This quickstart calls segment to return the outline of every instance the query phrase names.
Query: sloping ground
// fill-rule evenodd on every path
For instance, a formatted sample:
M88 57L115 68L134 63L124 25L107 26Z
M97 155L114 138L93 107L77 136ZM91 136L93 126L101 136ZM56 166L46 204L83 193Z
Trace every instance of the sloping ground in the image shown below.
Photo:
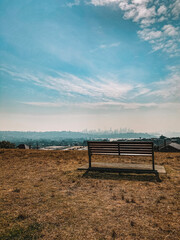
M165 166L167 174L161 176L162 182L157 182L155 177L150 175L124 175L101 173L89 173L84 175L76 169L88 162L87 151L49 151L27 150L0 150L0 239L71 239L127 239L156 239L177 240L180 238L179 229L179 193L180 179L179 175L180 165L180 153L155 153L156 164ZM117 161L117 158L106 156L97 156L96 161ZM136 160L132 157L125 159L122 160L126 162L132 162Z

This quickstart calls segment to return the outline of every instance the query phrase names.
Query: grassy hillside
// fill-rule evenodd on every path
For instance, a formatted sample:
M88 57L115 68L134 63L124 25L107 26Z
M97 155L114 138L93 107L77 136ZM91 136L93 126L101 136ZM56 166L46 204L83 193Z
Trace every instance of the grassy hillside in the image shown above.
M179 214L178 195L178 187L180 183L179 171L180 167L180 153L155 153L156 164L162 164L166 167L167 175L161 176L162 182L157 182L155 177L150 175L123 175L103 173L89 173L84 176L84 172L77 171L77 168L88 161L87 151L49 151L27 150L6 150L0 149L0 239L66 239L70 240L79 239L143 239L155 239L178 240L180 236L178 233L179 226L178 221ZM102 160L108 161L118 161L118 158L102 157L96 158L96 162ZM123 161L136 161L132 157L129 159L124 158Z

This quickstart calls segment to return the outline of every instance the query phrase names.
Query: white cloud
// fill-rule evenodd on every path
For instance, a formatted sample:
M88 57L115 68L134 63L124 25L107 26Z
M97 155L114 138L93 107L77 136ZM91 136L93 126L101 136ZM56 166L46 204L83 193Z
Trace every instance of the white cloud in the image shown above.
M105 49L117 47L120 45L120 42L114 42L116 43L106 44L102 44L96 48L90 51L92 53L97 51L101 49Z
M165 25L162 29L165 31L163 32L169 36L174 36L178 35L178 27L175 28L175 27L169 24L167 25Z
M162 22L168 19L163 16L161 16L158 20L158 22Z
M180 0L175 0L175 2L171 5L170 6L172 9L172 13L176 20L179 16L180 14Z
M158 15L166 14L167 10L166 6L165 5L161 5L158 9L157 11Z
M127 19L133 19L137 14L136 10L134 9L132 9L130 10L126 12L125 11L124 18Z
M151 41L149 40L160 38L162 36L162 32L161 31L157 31L149 29L144 29L139 31L138 32L139 36L143 39L147 41Z
M66 6L71 7L76 6L80 4L80 0L76 0L73 2L67 3Z
M107 48L118 47L120 44L120 42L115 42L117 43L107 44L103 44L98 47L100 48Z
M135 4L141 4L139 5L144 4L152 1L150 0L133 0L131 1Z
M139 37L146 41L150 42L152 44L153 52L161 49L162 51L168 53L170 57L171 56L179 55L179 48L178 43L179 43L178 39L179 35L179 29L177 26L176 28L173 26L169 24L168 25L164 25L161 30L156 30L154 27L153 29L147 28L138 31L138 33Z
M110 4L114 3L118 3L122 0L91 0L91 4L92 4L96 6L101 6Z
M147 3L150 1L135 0L130 3L128 1L124 0L122 0L119 4L120 9L124 11L125 11L124 16L125 19L131 19L135 22L139 22L142 20L148 19L150 24L151 22L152 24L152 18L156 15L155 6L153 6L149 8L147 7Z
M148 8L144 5L139 5L141 6L137 6L137 16L135 16L134 21L137 22L141 19L149 19L155 16L156 15L155 11L155 7L154 6L150 8Z
M153 18L147 19L149 18L145 19L142 19L141 24L141 28L147 27L154 23L155 23L155 19Z
M120 1L119 6L121 10L125 11L130 10L135 8L135 5L133 4L129 4L128 1Z
M91 0L90 3L96 6L111 5L113 4L121 9L124 14L124 19L132 19L132 21L137 23L143 29L138 31L139 37L145 41L147 41L152 44L153 52L160 50L170 55L168 57L172 57L180 55L179 45L179 41L180 35L179 28L174 25L172 15L176 19L178 18L180 11L180 0L176 0L172 3L168 2L157 1L151 0ZM166 21L167 22L162 28L160 23ZM172 23L168 24L168 20L171 18Z

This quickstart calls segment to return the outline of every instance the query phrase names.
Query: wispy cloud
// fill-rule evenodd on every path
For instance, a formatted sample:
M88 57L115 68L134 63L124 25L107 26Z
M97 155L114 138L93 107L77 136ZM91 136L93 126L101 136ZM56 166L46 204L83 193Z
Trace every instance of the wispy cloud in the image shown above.
M120 43L121 42L114 42L116 43L106 44L102 44L100 45L96 48L90 51L91 52L95 52L99 50L105 49L116 48L114 47L119 47Z
M26 105L32 105L30 106L40 107L61 108L63 107L73 109L84 109L89 110L87 109L94 110L109 110L111 111L116 110L114 111L121 110L128 110L147 109L153 108L166 109L179 109L180 107L180 103L169 102L165 103L154 103L156 102L140 103L136 102L128 103L112 101L106 101L108 102L103 102L91 103L87 102L81 103L74 103L50 102L20 102Z
M115 42L117 43L107 44L103 44L98 47L100 48L107 48L118 47L120 44L120 42Z
M179 102L180 100L180 67L176 66L177 67L170 67L171 73L164 81L161 81L154 83L154 89L150 91L147 95L153 95L163 97L163 99L172 99Z
M102 108L109 107L107 108L116 107L126 109L146 108L159 106L163 107L171 102L173 107L179 102L180 96L180 68L177 66L169 67L170 74L167 78L155 83L125 83L119 79L106 78L100 77L93 78L81 77L81 78L69 73L57 72L53 71L53 75L38 73L34 74L27 72L18 72L15 68L11 68L6 66L1 66L0 71L9 75L15 80L27 82L50 90L56 91L59 95L61 102L57 101L49 103L50 102L29 102L29 105L49 107L47 106L58 107L63 107L70 104L81 104L88 108ZM152 101L156 95L156 101L152 102Z
M124 15L124 19L130 19L138 24L141 29L138 32L139 37L143 40L148 42L152 44L153 52L160 50L169 54L170 57L176 56L180 55L179 45L180 31L179 27L175 25L177 25L177 21L172 22L178 19L180 11L180 1L176 0L172 3L169 1L167 2L151 0L91 0L90 3L96 6L108 6L115 5L123 11ZM164 26L161 24L164 23ZM168 23L171 22L171 24Z
M66 6L71 7L76 6L80 4L80 0L73 0L75 1L68 2L66 5Z
M50 75L46 75L38 73L35 75L30 73L24 72L17 72L16 70L7 68L5 67L1 67L1 71L5 72L15 79L15 80L32 82L33 84L47 88L53 90L58 91L60 95L63 95L71 97L78 97L76 96L94 99L124 99L128 93L134 89L133 84L121 82L116 80L105 78L100 77L92 78L81 78L69 73L58 72L54 72L56 75L56 77Z

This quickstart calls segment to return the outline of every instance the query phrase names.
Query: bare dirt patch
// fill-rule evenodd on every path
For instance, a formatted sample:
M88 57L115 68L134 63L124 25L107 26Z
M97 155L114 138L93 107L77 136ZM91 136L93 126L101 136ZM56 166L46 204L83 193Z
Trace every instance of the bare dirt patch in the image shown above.
M179 193L180 179L179 175L180 165L180 153L155 153L155 163L166 167L167 175L160 176L163 182L157 182L155 176L147 175L135 175L103 173L90 173L78 172L77 168L88 162L88 158L87 151L49 151L27 150L0 150L0 239L86 239L158 239L175 240L180 238L179 229ZM98 156L94 161L120 161L116 158L113 158ZM134 158L122 159L126 162L135 162Z

